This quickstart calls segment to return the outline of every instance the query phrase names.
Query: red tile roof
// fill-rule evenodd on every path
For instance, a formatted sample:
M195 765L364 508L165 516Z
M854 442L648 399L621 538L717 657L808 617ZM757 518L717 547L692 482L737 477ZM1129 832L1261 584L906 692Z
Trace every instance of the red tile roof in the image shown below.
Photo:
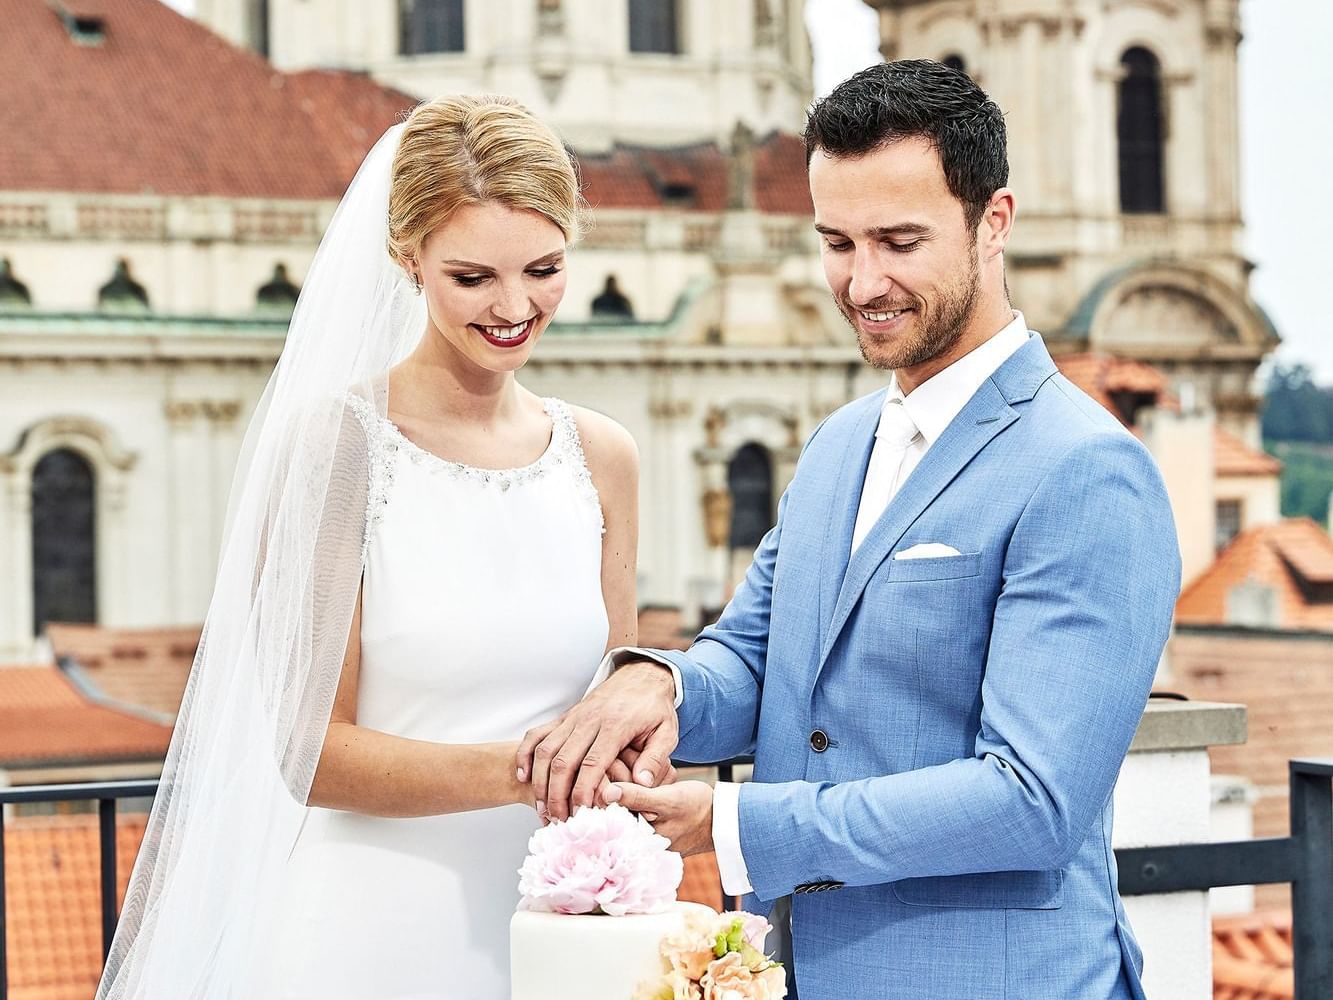
M100 44L75 42L53 6L34 0L0 0L0 137L0 190L322 199L339 197L374 140L418 100L354 72L315 70L284 74L255 54L237 47L156 0L84 0L76 11L104 18L105 34ZM714 142L668 149L619 145L609 153L580 156L586 196L594 208L662 208L664 185L686 186L694 192L686 207L709 212L725 207L729 160ZM811 215L803 146L795 135L772 134L756 143L753 160L756 206L760 211Z
M141 760L160 760L165 756L172 729L89 701L55 666L0 668L0 767Z
M1135 360L1093 352L1057 356L1053 359L1063 375L1128 426L1129 422L1113 400L1113 394L1126 393L1152 395L1157 404L1172 409L1178 409L1177 401L1168 391L1169 384L1165 375L1152 366Z
M80 680L89 684L102 696L120 704L148 710L164 720L175 717L201 636L201 626L125 629L83 624L47 624L46 635L58 660L78 671Z
M4 829L7 881L7 918L5 922L10 1000L91 1000L102 967L98 831L95 815L74 816L24 817L8 820ZM123 896L146 823L144 814L118 817L117 834L118 905Z
M1253 448L1235 435L1217 426L1214 431L1215 472L1219 476L1278 476L1282 470L1282 463L1277 459L1258 449Z
M1310 585L1325 586L1333 581L1333 540L1313 519L1296 518L1246 529L1234 538L1212 565L1185 588L1177 604L1176 619L1180 624L1227 624L1227 596L1233 588L1248 581L1276 589L1279 609L1278 628L1333 631L1333 601L1311 594Z
M1291 1000L1294 995L1291 913L1257 913L1236 917L1214 917L1212 929L1214 1000Z
M686 188L692 193L680 203L683 208L714 213L726 208L729 159L715 142L665 149L617 144L608 154L578 154L585 198L593 208L659 208L669 204L662 191L667 185ZM755 208L762 212L801 215L813 215L806 176L804 146L798 137L774 132L759 141L754 150L754 180Z
M75 42L52 4L27 0L0 0L0 137L0 190L101 192L315 199L339 197L371 142L417 100L356 73L326 71L285 75L251 52L232 46L199 24L155 0L84 0L77 12L104 17L105 35L99 45Z

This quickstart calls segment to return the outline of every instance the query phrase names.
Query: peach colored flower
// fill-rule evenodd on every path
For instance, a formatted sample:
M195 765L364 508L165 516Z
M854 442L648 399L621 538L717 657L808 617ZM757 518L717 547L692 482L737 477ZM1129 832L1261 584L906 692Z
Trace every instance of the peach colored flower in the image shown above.
M769 992L756 995L769 997L773 1000L783 1000L787 994L787 988L786 969L780 965L772 965L758 974L759 981L765 985Z
M767 972L756 974L751 972L738 953L730 952L711 963L701 980L702 1000L781 1000L786 994L785 979L780 980ZM776 967L770 972L781 973L781 967Z
M677 970L673 970L667 977L666 982L672 989L672 1000L702 1000L703 996L701 987L691 978L684 975Z
M702 913L692 909L687 913L684 926L681 930L664 938L660 947L661 954L671 968L694 980L698 980L706 970L708 965L714 958L713 946L716 933L714 926L718 919L715 915Z

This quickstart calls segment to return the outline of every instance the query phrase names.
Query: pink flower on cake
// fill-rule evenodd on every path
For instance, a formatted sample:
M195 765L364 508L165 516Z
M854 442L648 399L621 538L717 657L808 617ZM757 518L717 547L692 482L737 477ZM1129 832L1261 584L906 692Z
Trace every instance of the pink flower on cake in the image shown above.
M551 824L535 832L529 842L529 854L519 872L522 909L573 914L601 912L612 916L660 912L675 902L675 894L683 876L682 856L669 850L669 840L654 833L649 823L615 803L605 808L581 808L568 820Z
M738 913L742 923L742 933L745 940L751 947L759 951L763 951L768 934L772 931L772 927L765 917L745 912Z

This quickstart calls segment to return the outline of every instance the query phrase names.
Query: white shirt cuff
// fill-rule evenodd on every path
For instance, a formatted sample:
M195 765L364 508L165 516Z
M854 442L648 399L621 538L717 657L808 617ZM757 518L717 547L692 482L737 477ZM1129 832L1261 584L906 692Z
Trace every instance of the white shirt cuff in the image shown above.
M712 834L723 890L729 896L741 896L751 892L752 888L741 848L739 825L739 784L727 782L717 782L714 788Z
M679 669L668 660L652 650L638 647L617 647L608 652L599 666L585 694L598 686L610 677L614 670L632 660L648 659L669 669L672 675L675 693L674 707L678 709L683 701L683 684Z

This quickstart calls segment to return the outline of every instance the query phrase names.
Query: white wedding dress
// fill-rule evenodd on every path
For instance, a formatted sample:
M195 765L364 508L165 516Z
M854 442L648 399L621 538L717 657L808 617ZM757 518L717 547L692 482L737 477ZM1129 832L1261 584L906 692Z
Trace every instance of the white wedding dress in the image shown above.
M604 651L609 627L600 584L602 513L570 411L560 400L543 401L553 426L549 447L534 464L515 470L483 470L445 461L413 444L357 396L350 403L367 432L372 450L370 502L364 567L358 724L413 739L460 744L519 739L528 728L560 714L583 695ZM253 995L259 1000L509 1000L508 923L518 901L517 874L538 821L530 807L512 806L438 817L389 819L311 808L286 869Z

